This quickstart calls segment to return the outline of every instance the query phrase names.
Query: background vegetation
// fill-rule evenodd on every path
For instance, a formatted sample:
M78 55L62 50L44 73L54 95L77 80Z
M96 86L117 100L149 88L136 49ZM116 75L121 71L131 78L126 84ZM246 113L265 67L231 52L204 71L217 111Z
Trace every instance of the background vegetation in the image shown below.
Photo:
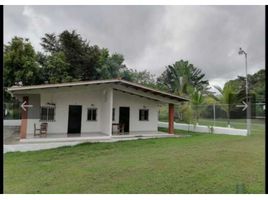
M41 39L42 52L36 52L29 39L15 36L8 44L4 45L4 87L6 88L15 85L28 85L54 83L59 83L75 81L84 81L108 79L122 79L130 81L185 97L191 100L190 103L183 103L176 108L175 116L185 122L193 121L198 124L200 116L209 115L209 110L213 104L217 104L223 112L220 114L226 116L229 120L232 113L242 113L236 109L234 105L241 102L241 97L245 97L245 77L240 76L236 79L226 82L223 88L216 86L214 87L219 91L219 95L210 91L209 81L205 78L205 74L202 70L185 60L179 60L172 64L162 67L166 69L157 77L146 70L140 71L131 69L124 64L124 55L117 53L110 53L107 48L101 48L96 45L91 45L87 39L82 38L80 34L75 31L65 30L57 35L54 33L46 33ZM248 75L250 89L250 93L255 95L257 102L265 103L265 70L263 69L252 75ZM8 105L8 103L18 105L10 96L7 92L4 92L4 100L7 105L5 107L20 110L12 105ZM8 116L17 116L17 111L8 111ZM259 112L263 111L261 107L257 107ZM187 117L192 115L194 119Z

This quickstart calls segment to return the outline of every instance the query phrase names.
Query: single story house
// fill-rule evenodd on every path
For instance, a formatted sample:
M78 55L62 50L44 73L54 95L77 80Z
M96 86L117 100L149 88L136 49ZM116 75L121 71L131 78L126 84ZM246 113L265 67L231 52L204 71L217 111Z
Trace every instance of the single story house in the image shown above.
M54 134L61 133L65 134L98 133L103 133L112 137L113 124L124 124L124 132L129 132L158 131L158 119L159 107L164 104L169 104L169 133L174 133L174 104L184 101L189 101L187 99L171 94L143 86L142 85L118 79L112 80L104 80L75 82L55 84L49 84L25 86L13 86L8 88L8 92L25 104L22 110L21 118L20 137L21 139L33 136L35 124L39 124L42 122L48 122L47 130L48 134Z

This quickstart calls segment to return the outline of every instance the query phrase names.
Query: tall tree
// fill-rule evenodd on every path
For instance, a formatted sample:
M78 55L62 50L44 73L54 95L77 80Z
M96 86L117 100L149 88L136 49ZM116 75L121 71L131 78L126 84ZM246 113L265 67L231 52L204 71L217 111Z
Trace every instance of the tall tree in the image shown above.
M42 40L41 44L45 51L51 54L63 52L66 61L71 67L66 73L74 79L81 80L88 80L105 79L118 78L120 71L123 67L122 62L123 64L124 59L122 55L117 53L110 55L108 49L102 49L96 45L90 46L88 41L83 39L80 34L75 31L69 31L65 30L57 36L54 33L50 34L45 34Z
M58 53L53 53L53 54L48 56L43 64L42 71L42 78L43 82L54 83L56 83L69 82L74 80L73 77L72 77L68 75L68 71L69 71L71 66L66 62L65 56L62 51Z
M195 67L187 61L181 60L176 62L175 63L175 64L167 66L165 71L157 78L157 82L159 86L161 89L165 89L172 93L175 93L182 96L188 96L193 92L195 87L198 91L202 91L207 92L209 88L208 89L209 82L208 84L208 80L204 80L205 74L199 69Z
M191 102L193 109L194 107L195 112L195 116L197 124L199 123L200 112L202 104L203 104L205 99L201 91L196 89L196 87L191 95Z
M9 87L13 85L17 82L21 82L24 85L28 85L39 84L40 82L40 68L37 62L37 59L36 54L33 47L29 41L28 39L24 39L19 37L14 37L8 44L4 46L4 70L3 68L4 76L4 85L5 87Z
M115 53L111 55L109 53L108 49L102 49L101 52L101 54L99 58L98 65L96 69L97 73L97 75L96 79L110 79L119 78L120 76L120 72L126 67L123 65L124 59L123 55Z
M226 114L228 122L228 126L230 127L230 113L233 108L234 108L236 103L239 102L240 98L240 96L236 95L234 92L234 88L232 84L228 84L228 83L224 85L223 90L222 88L218 86L214 86L219 92L220 94L216 96L215 97L219 104L222 109Z
M262 69L257 72L251 75L248 75L249 91L249 93L252 93L257 95L258 96L262 96L264 101L265 97L265 69ZM233 80L229 80L226 84L231 84L233 88L235 93L243 93L245 97L246 90L245 85L246 85L246 81L244 76L238 76L237 78Z
M51 53L55 53L60 51L61 50L59 41L55 33L48 34L50 33L45 33L45 36L42 38L41 39L42 42L40 43L43 48L45 52Z

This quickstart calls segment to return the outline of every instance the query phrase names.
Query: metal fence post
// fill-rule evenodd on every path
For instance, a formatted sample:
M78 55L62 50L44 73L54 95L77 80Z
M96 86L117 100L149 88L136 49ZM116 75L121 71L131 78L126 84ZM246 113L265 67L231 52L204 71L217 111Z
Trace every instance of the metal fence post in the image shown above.
M214 118L213 122L213 126L215 126L215 120L216 116L215 109L215 103L213 103L213 120Z

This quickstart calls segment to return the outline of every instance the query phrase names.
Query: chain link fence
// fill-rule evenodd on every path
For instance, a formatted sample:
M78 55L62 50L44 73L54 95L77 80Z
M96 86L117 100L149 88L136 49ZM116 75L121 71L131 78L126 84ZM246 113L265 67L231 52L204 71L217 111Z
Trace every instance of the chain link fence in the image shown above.
M175 105L175 122L179 123L183 123L190 124L211 126L226 127L236 128L241 129L247 129L246 123L247 115L247 111L244 104L235 105L221 104L206 104L195 106L191 105L188 103L183 103L180 105ZM252 124L256 124L265 125L265 103L251 103L251 120ZM161 106L159 112L159 121L166 122L168 121L168 106Z

